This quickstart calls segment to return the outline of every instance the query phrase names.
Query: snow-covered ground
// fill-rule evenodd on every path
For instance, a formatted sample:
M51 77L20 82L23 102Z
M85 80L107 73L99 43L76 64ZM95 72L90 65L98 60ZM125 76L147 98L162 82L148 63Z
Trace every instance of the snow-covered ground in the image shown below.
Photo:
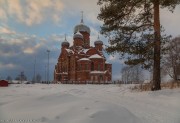
M59 84L55 85L43 85L39 84L31 85L22 85L12 85L6 88L0 88L0 123L28 123L32 122L37 123L180 123L180 89L175 89L173 90L167 89L155 92L132 92L127 85L117 86L119 85L63 85Z

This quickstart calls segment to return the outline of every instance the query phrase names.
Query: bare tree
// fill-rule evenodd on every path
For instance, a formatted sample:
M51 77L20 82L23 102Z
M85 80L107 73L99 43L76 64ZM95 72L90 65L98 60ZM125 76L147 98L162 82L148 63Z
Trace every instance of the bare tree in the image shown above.
M11 82L12 80L11 76L8 75L6 79L7 80Z
M23 81L27 81L27 78L23 71L21 72L20 73L15 79L15 80L19 80L22 84Z
M137 66L126 66L123 68L122 69L121 73L122 71L122 80L125 84L140 83L143 81L142 70L140 67L140 65L135 65Z
M122 80L124 83L125 84L129 83L130 79L129 81L129 74L130 70L129 69L130 67L129 66L125 66L124 69L123 67L121 71L122 75Z
M36 76L36 80L39 84L41 82L41 78L42 78L40 74L37 74Z
M169 42L168 47L167 45L168 50L167 54L164 56L162 62L163 60L162 64L163 62L162 68L165 74L168 74L172 79L176 81L178 80L178 76L180 75L180 37L177 37L175 38L171 41Z

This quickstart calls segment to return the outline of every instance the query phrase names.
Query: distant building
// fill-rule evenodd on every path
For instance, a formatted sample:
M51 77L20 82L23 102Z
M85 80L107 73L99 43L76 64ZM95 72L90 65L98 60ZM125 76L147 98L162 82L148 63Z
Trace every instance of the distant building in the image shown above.
M66 36L64 42L62 42L61 47L61 52L59 56L57 65L55 65L54 76L54 80L55 82L70 83L78 84L89 83L97 84L100 83L107 83L111 81L112 77L112 64L106 62L106 59L102 52L103 48L103 42L98 38L94 43L94 47L90 46L90 28L83 23L83 19L82 17L81 22L81 23L75 26L74 29L73 44L71 47L68 41L66 40Z

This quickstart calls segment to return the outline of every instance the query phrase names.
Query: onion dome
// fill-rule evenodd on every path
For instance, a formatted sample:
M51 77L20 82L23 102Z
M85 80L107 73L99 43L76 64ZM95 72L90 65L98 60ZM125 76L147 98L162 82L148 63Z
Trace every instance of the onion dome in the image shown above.
M73 39L74 39L78 38L83 39L83 35L78 31L78 32L74 34Z
M98 38L94 43L94 45L99 45L97 44L103 45L103 42L99 39L99 35L98 34Z
M82 14L81 23L75 26L74 29L74 34L79 31L82 32L88 32L86 33L90 34L90 28L88 26L84 25L83 18L83 11Z
M86 33L90 34L90 28L82 23L79 24L74 27L74 32L75 34L78 30L78 28L80 32L88 32Z
M66 40L66 36L65 34L65 39L61 44L61 46L65 46L69 47L70 43Z

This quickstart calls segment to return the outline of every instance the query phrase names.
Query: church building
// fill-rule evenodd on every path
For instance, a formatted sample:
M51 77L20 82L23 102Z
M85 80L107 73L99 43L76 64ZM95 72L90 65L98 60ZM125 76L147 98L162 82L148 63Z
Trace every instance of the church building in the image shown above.
M98 38L94 43L94 47L90 46L90 28L84 24L83 19L82 17L80 24L76 25L74 28L73 44L71 47L70 44L66 39L62 42L61 47L61 51L58 60L57 64L55 65L54 74L54 81L56 82L60 82L64 84L84 84L88 83L95 84L103 84L110 83L112 78L112 64L108 63L102 51L103 49L103 42Z

